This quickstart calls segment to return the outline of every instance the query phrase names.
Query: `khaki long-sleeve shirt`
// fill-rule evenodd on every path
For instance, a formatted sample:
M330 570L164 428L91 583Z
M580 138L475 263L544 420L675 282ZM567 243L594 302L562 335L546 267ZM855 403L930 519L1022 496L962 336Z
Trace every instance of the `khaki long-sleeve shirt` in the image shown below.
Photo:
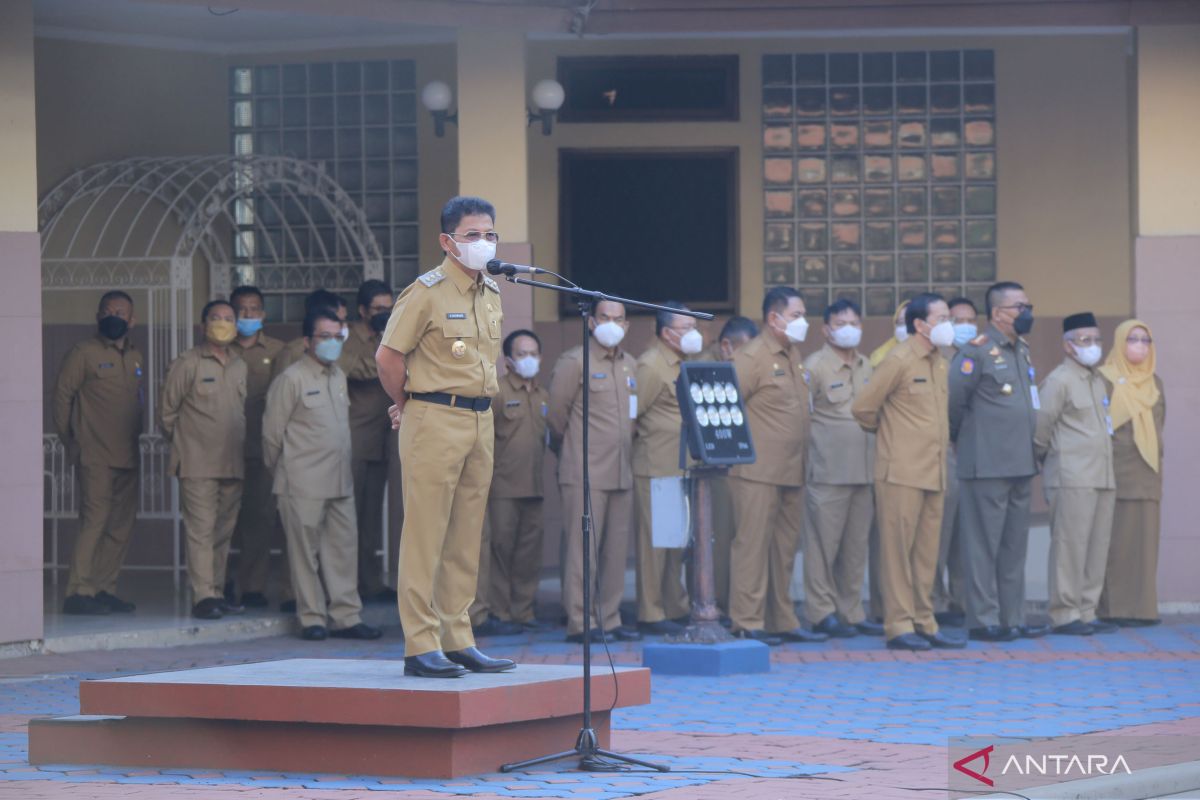
M589 461L590 481L593 489L609 491L632 489L632 448L637 404L636 359L618 348L611 354L592 339L590 343L590 375L583 376L582 346L576 346L562 355L553 369L547 420L553 442L559 445L558 477L560 485L580 485L582 481L582 391L589 391Z
M290 367L272 383L268 396L263 429L263 446L264 462L274 473L273 492L278 495L316 499L342 498L353 495L349 417L349 399L345 375L337 364L326 365L307 355Z
M247 389L247 372L245 360L231 350L224 366L203 344L182 354L171 364L164 382L159 410L159 425L171 442L170 472L181 478L239 479L244 477L244 439L246 431L245 404Z
M535 380L525 380L510 370L499 381L500 390L493 402L495 439L494 456L494 472L490 492L490 497L510 499L543 497L544 456L547 439L547 422L549 395Z
M352 323L338 363L346 377L350 404L349 417L353 458L359 460L382 462L388 459L387 447L391 441L391 425L387 410L392 402L379 379L375 355L382 338L381 334L376 334L364 320Z
M679 458L681 427L681 414L676 394L676 380L680 372L681 356L660 340L656 339L637 361L636 374L638 405L633 454L633 470L636 477L661 477L682 475L683 471L679 468Z
M873 372L867 357L855 352L853 359L849 364L827 343L823 348L807 358L805 364L809 377L809 388L812 399L811 425L808 446L808 479L814 483L834 485L853 485L870 484L874 478L875 436L862 428L853 417L851 410L854 398L865 389Z
M238 353L246 363L247 373L247 385L245 410L246 422L245 457L249 459L262 459L262 422L268 389L274 374L274 365L276 358L285 345L282 341L269 336L260 331L256 336L254 342L248 347L243 347L236 341L229 346L231 350Z
M1081 365L1073 359L1068 358L1047 376L1039 391L1041 408L1038 412L1034 443L1037 458L1043 462L1043 486L1050 488L1081 488L1114 489L1115 483L1112 441L1108 412L1108 399L1103 378L1098 371Z
M138 438L142 425L142 356L126 337L120 345L103 337L97 336L74 345L65 357L56 380L53 408L54 425L73 459L76 455L82 465L127 469L137 468L139 462Z
M869 382L852 403L852 413L865 430L877 432L874 480L930 491L944 491L946 487L947 451L949 436L947 364L937 348L925 352L918 336L911 337L896 345L876 368Z
M498 391L496 362L500 354L502 315L499 288L494 281L483 275L470 276L448 258L440 266L424 274L404 290L396 302L382 339L384 345L404 355L408 374L405 390L410 393L442 392L467 397L494 397Z
M809 395L803 363L798 346L780 343L770 332L765 330L736 352L733 360L756 455L756 463L734 466L729 474L734 477L782 486L803 486L805 478L805 453L809 424Z

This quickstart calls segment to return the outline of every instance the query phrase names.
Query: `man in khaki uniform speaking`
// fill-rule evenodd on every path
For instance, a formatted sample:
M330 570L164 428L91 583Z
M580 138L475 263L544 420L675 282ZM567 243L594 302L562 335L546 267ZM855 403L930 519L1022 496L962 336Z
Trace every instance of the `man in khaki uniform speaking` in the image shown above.
M347 338L349 331L347 324L348 314L346 302L340 295L325 289L317 289L306 295L304 302L304 313L306 317L314 309L325 308L333 310L343 327L343 338ZM274 360L272 372L272 380L303 356L306 351L305 338L301 336L287 342Z
M263 458L274 477L273 490L278 499L288 540L289 560L303 640L318 641L330 636L357 639L378 639L381 631L361 622L361 600L357 591L357 535L354 510L348 394L345 376L336 362L342 352L341 323L329 309L317 309L309 313L302 326L307 345L306 355L286 370L270 387L263 424Z
M1049 612L1054 634L1085 635L1116 632L1117 625L1096 619L1096 610L1104 582L1116 494L1109 401L1101 374L1096 368L1102 357L1101 334L1093 313L1081 312L1063 319L1065 359L1041 385L1034 440L1035 454L1043 466L1043 484L1051 510L1051 544L1049 562Z
M561 356L552 373L548 418L552 447L559 456L558 476L563 502L564 547L562 597L568 618L567 641L583 642L583 554L580 522L585 509L582 482L583 435L582 392L589 391L589 474L591 490L592 572L588 577L596 627L591 632L594 639L600 640L601 632L621 640L641 639L638 630L621 625L619 612L629 541L633 524L632 444L637 410L636 360L619 346L628 328L624 304L604 300L596 304L588 321L591 375L583 375L582 346L572 347Z
M824 634L811 632L800 626L789 591L803 523L804 456L809 420L809 396L799 345L807 336L804 301L796 290L789 287L777 287L767 292L762 305L764 324L761 334L734 354L734 363L757 458L754 463L735 466L729 474L737 526L731 550L730 615L735 634L778 646L782 641L819 642L829 638Z
M502 345L507 372L500 380L494 415L495 438L493 475L488 502L488 510L480 556L478 586L471 614L475 636L509 635L538 629L534 604L542 560L543 522L543 471L549 394L537 381L541 357L541 342L533 331L521 329L509 333Z
M98 335L74 346L64 360L56 381L53 410L54 422L71 461L77 464L81 494L79 534L73 551L63 611L68 614L104 615L113 612L133 612L134 605L116 596L117 579L127 551L136 514L139 458L138 436L142 426L142 357L127 335L135 322L133 301L125 292L111 291L102 296L97 313Z
M849 410L856 395L863 391L873 372L867 358L857 350L862 334L861 310L852 300L839 299L825 309L823 331L827 344L806 360L812 404L812 418L808 450L808 480L806 486L806 528L803 565L805 595L804 612L813 629L834 637L849 638L861 633L882 635L881 627L866 620L862 599L869 536L874 510L872 483L874 466L874 437L859 426Z
M359 288L357 299L359 319L349 325L349 331L339 363L345 373L349 390L352 466L358 541L357 586L364 600L395 601L395 591L383 585L381 565L376 553L382 546L385 521L383 517L384 496L390 482L400 482L399 457L395 435L392 431L387 411L391 402L379 379L375 356L392 310L393 298L391 287L380 280L366 280ZM389 507L389 516L398 516L402 509ZM391 560L390 554L384 553L382 558Z
M171 443L170 472L179 478L181 512L186 532L187 567L194 605L191 614L198 619L218 619L227 613L240 613L244 608L226 601L223 593L228 552L241 501L244 472L245 402L247 391L247 371L245 361L229 347L236 336L235 310L226 300L213 300L204 307L201 316L206 341L182 354L172 363L165 378L159 412L159 425Z
M481 272L496 251L495 210L489 202L475 197L453 197L442 210L440 244L447 256L440 266L424 274L402 292L394 307L376 357L381 381L400 412L399 447L406 514L400 544L398 574L398 609L405 636L405 674L426 677L460 677L466 670L491 672L513 669L513 660L489 658L475 647L468 611L476 592L482 526L493 467L494 433L491 399L498 393L496 369L503 317L499 287Z
M637 361L636 374L638 405L633 454L637 532L637 616L639 628L643 633L662 635L682 633L689 613L688 594L683 582L684 548L655 548L652 535L651 481L655 478L683 476L679 467L681 424L681 414L674 388L682 360L703 350L703 340L694 318L662 311L656 314L656 339ZM662 304L671 308L685 309L681 303L669 301Z
M267 605L266 591L270 570L271 539L276 527L276 504L271 489L271 473L262 460L262 421L275 359L284 346L283 342L267 335L262 329L265 312L262 292L254 286L239 286L230 294L230 301L237 314L237 338L229 347L247 364L246 403L245 473L241 505L232 541L240 552L237 585L241 593L240 604L249 607L263 607Z
M946 301L939 295L927 293L912 298L904 314L908 336L882 359L866 387L854 399L851 411L865 431L878 431L874 474L876 511L880 538L885 633L888 649L962 648L967 642L940 632L935 619L931 599L938 554L946 479L946 452L949 437L947 365L938 348L953 344L954 331Z

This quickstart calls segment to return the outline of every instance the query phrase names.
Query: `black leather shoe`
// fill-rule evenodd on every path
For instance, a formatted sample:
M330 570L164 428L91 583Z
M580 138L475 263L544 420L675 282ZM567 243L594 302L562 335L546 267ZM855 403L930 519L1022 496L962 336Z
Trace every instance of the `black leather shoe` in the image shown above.
M493 658L486 655L473 646L456 651L447 651L444 656L450 661L464 667L472 672L489 673L504 672L515 668L516 664L512 659Z
M1108 620L1122 627L1149 627L1157 625L1161 623L1160 619L1124 618Z
M644 637L639 631L632 627L625 625L621 625L613 629L605 632L605 636L610 639L614 639L618 641L641 641Z
M1032 639L1041 638L1047 635L1050 631L1050 627L1046 625L1033 625L1027 624L1025 625L1016 626L1011 629L1016 631L1019 638L1027 638Z
M664 619L656 622L638 622L638 630L647 635L657 635L661 636L672 635L679 635L685 630L685 626L676 622L676 621Z
M1119 626L1112 623L1099 620L1095 620L1089 623L1088 623L1092 629L1093 634L1108 634L1117 632L1119 630Z
M839 638L850 638L854 637L858 634L858 630L854 626L841 622L835 614L831 614L812 627L814 631L824 634L828 637Z
M361 622L353 626L346 628L331 630L329 635L336 638L364 640L373 640L378 639L382 636L382 632L377 628L365 624Z
M295 599L291 599L280 602L280 612L290 614L297 612L297 605Z
M763 630L739 630L733 633L738 638L748 639L760 642L769 646L778 646L783 643L783 639L777 635L768 633Z
M465 668L449 660L442 651L438 650L414 656L405 656L404 675L428 678L455 678L463 676L468 672Z
M99 591L95 597L96 600L107 606L110 611L116 613L132 613L136 608L135 604L126 601L116 596L105 591Z
M967 647L967 640L962 638L951 636L940 630L935 633L919 633L919 635L935 649L961 649Z
M1092 635L1093 631L1091 625L1080 620L1075 620L1066 624L1057 626L1052 629L1053 633L1059 635L1066 635L1085 636Z
M785 642L802 643L819 643L827 641L829 637L827 634L810 631L802 627L798 627L789 631L777 632L772 632L772 635L776 636Z
M486 620L480 625L473 628L473 635L477 637L500 636L508 636L521 634L525 632L522 626L512 622L502 620L494 615L489 614Z
M241 605L247 608L266 608L268 605L268 601L264 594L259 592L247 592L242 594L240 599Z
M204 620L214 620L221 619L224 615L222 608L223 600L220 598L210 597L202 600L195 604L192 610L192 617Z
M228 615L238 615L245 612L245 608L244 606L225 599L220 601L223 614Z
M691 624L691 614L686 614L675 618L674 617L671 621L679 625L684 628Z
M888 640L886 644L888 649L913 651L927 651L932 649L932 645L921 636L915 633L905 633Z
M111 609L96 597L74 594L65 598L63 606L63 613L74 615L93 615L98 616L111 614Z
M944 611L935 613L935 619L940 626L951 627L963 627L965 624L965 614L961 612L949 611Z
M582 631L581 633L569 634L567 635L565 640L569 643L583 644L584 638ZM591 629L589 638L592 643L599 643L602 639L602 634L600 630L594 628Z
M328 635L328 631L326 627L319 625L308 626L303 628L300 634L301 639L307 641L323 641L327 639Z
M883 636L885 631L882 624L869 620L865 620L856 624L854 626L859 633L870 636Z
M991 642L1004 642L1013 641L1019 638L1020 634L1018 629L1014 627L1008 627L996 625L991 625L969 629L968 635L971 640Z

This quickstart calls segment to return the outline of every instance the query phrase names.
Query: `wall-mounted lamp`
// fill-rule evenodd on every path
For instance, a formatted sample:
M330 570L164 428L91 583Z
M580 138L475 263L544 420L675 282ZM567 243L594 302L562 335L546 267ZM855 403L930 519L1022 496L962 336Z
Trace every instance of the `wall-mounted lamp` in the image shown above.
M551 134L555 117L558 110L563 104L565 97L564 87L554 79L543 79L533 86L531 93L531 98L538 111L528 111L528 124L532 124L536 120L540 120L542 124L542 133L547 136Z
M457 113L449 111L453 98L453 94L449 85L441 81L432 81L421 90L421 102L433 115L435 127L435 135L442 138L445 133L445 126L447 122L457 124Z

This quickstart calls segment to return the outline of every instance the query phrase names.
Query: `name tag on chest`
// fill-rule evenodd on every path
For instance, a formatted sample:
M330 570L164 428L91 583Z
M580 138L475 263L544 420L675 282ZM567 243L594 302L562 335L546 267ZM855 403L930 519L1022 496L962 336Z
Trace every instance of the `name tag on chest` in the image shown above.
M519 407L522 403L518 400L510 400L505 403L505 407L510 408Z
M457 312L453 313L447 313L446 318L450 320L464 320L468 317L465 313L461 312Z

